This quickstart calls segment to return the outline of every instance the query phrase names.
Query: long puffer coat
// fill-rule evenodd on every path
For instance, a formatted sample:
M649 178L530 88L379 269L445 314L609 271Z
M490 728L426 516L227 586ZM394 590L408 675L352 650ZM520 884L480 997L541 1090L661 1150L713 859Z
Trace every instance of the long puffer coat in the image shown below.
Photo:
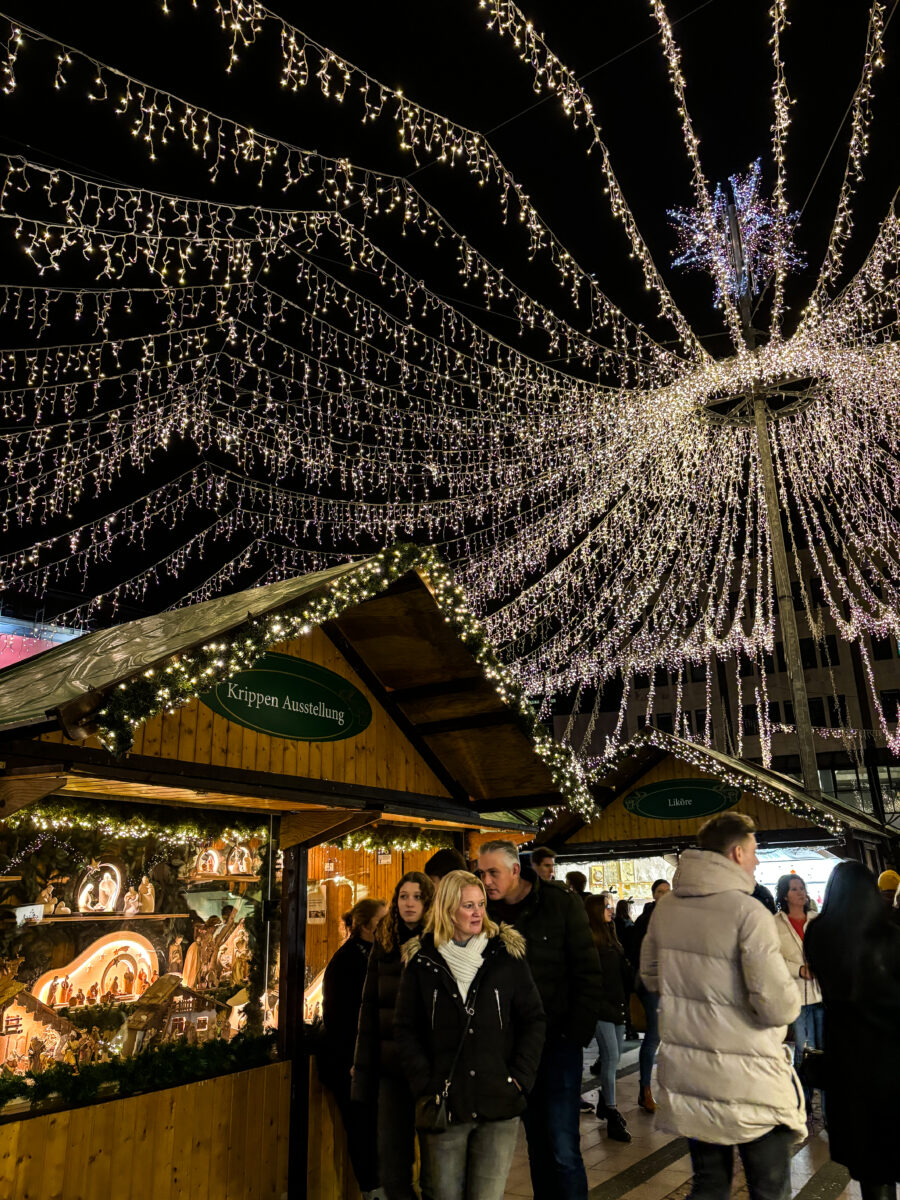
M404 1079L394 1037L394 1017L402 971L401 946L387 951L377 940L370 955L360 1011L351 1094L354 1100L372 1103L377 1102L379 1081L382 1077ZM415 935L401 932L402 943L409 941Z
M799 1140L806 1136L805 1107L801 1086L793 1069L791 1050L784 1043L787 1026L800 1014L800 993L784 962L771 914L752 895L754 879L733 861L712 851L689 850L682 855L671 893L657 904L642 947L640 971L645 986L660 996L660 1035L657 1124L660 1128L706 1142L728 1145L753 1141L780 1124L793 1129Z
M546 1014L548 1032L560 1034L580 1045L587 1046L594 1034L597 1020L601 1018L604 1007L601 969L582 900L560 882L540 880L530 868L523 868L521 877L531 883L531 891L523 901L515 907L514 927L526 940L528 962ZM499 923L503 918L496 905L488 901L488 914Z
M806 933L806 954L821 986L824 1004L825 1098L831 1159L847 1167L854 1179L875 1183L900 1182L900 1140L897 1136L896 1088L900 1067L900 930L888 923L864 937L856 970L852 969L844 953L832 953L824 923L818 920Z
M464 1032L468 1006L473 1009L471 1024L452 1075L448 1104L453 1121L462 1122L510 1119L522 1113L539 1066L545 1034L545 1021L540 998L525 959L525 940L509 926L502 926L498 934L488 940L481 963L464 1004L457 984L431 934L409 941L402 952L406 964L401 980L395 1016L395 1038L399 1056L414 1097L441 1092Z

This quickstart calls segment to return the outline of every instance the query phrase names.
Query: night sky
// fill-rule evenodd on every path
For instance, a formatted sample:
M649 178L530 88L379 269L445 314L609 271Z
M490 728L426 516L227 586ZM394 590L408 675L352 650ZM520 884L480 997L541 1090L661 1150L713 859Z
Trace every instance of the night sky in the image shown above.
M332 0L327 4L281 5L277 12L334 51L420 103L485 134L557 235L614 301L662 341L672 337L671 327L658 323L621 229L608 213L598 155L586 155L588 135L573 129L556 101L534 95L529 69L517 60L510 44L485 28L485 13L469 0L367 3ZM312 85L297 94L279 88L279 47L265 35L226 73L229 45L209 0L169 0L169 13L150 2L67 4L31 0L5 13L127 72L268 134L378 170L406 174L446 218L532 295L579 323L546 265L529 263L522 231L501 224L495 191L478 188L462 165L415 167L397 147L396 131L389 117L363 127L355 96L340 107L323 99ZM670 289L710 351L725 354L729 348L705 278L671 271L674 240L665 209L692 204L690 173L675 105L649 4L640 0L542 0L524 7L557 54L585 83L631 208ZM200 163L176 141L153 163L122 122L86 98L91 73L78 64L67 70L68 87L52 90L52 49L30 44L20 60L20 88L0 101L0 150L109 181L219 200L284 206L279 188L263 190L227 171L213 187ZM794 0L783 48L793 106L787 161L790 205L803 211L796 239L813 275L822 259L846 158L847 124L842 125L861 67L869 9L862 0L825 5L819 0ZM767 190L771 188L772 61L766 0L672 0L667 9L682 51L688 98L709 180L723 180L762 155ZM887 68L877 76L871 152L856 206L857 230L846 259L851 268L861 261L899 183L900 19L887 31ZM46 597L13 590L3 597L5 609L50 618L163 554L174 530L164 530L126 562L99 568L87 582L68 571ZM485 312L477 297L461 289L451 263L413 237L399 238L384 237L408 269L500 337L515 338L509 317ZM96 616L98 624L167 606L229 556L214 546L202 564L190 564L181 580L165 579L146 601ZM4 222L0 232L2 282L9 284L39 283ZM138 480L122 479L120 492L84 500L58 526L63 529L140 492ZM153 466L160 479L172 478L198 457L194 448L175 441ZM27 344L28 330L8 320L0 323L2 346ZM799 309L811 283L801 275L788 282L788 303ZM7 529L7 550L30 545L34 529ZM57 282L87 282L77 263L67 263ZM202 519L186 516L178 540ZM259 571L248 570L236 583L248 587ZM73 340L77 331L61 327L57 341ZM537 339L527 350L547 358Z

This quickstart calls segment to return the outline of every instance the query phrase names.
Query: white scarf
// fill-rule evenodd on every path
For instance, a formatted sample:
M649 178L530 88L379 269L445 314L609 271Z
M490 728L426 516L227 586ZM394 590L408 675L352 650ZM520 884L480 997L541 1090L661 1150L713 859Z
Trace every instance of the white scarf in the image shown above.
M483 932L471 938L464 946L451 941L442 942L438 949L459 987L464 1003L467 999L471 984L482 963L483 955L488 939L486 934Z

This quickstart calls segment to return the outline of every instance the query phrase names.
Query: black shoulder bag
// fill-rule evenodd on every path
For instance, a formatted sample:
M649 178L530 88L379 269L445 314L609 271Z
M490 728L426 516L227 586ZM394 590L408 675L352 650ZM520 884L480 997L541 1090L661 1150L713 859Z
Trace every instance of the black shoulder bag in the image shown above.
M418 1131L433 1133L443 1133L450 1127L452 1120L449 1108L448 1099L453 1074L471 1024L474 1008L475 991L473 990L466 1005L467 1016L461 1039L455 1053L441 1091L434 1094L427 1094L417 1099L415 1106L415 1126Z

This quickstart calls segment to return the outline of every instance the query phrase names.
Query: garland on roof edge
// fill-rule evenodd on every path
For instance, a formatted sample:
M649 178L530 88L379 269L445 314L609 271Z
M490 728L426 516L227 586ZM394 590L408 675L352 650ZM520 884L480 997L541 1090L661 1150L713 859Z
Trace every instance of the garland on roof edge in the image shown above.
M400 544L383 551L328 583L325 594L291 608L250 619L227 636L173 656L166 665L150 669L111 690L97 718L102 743L119 757L132 746L134 729L159 712L170 712L190 702L195 696L247 669L271 646L310 634L312 628L339 617L344 611L376 596L414 567L427 573L434 599L445 619L481 667L500 698L515 711L537 754L545 762L557 787L573 810L587 816L595 811L583 769L568 750L556 743L535 715L521 688L498 660L462 589L456 584L444 563L432 549Z

